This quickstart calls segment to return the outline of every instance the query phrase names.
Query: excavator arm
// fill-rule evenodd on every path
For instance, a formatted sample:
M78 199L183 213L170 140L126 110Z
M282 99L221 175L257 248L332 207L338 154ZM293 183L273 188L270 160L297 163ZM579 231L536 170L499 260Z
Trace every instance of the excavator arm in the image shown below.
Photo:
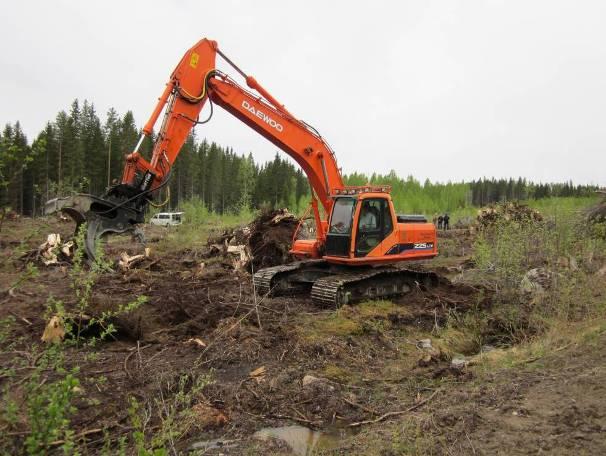
M68 202L50 204L55 209L61 209L73 217L78 224L87 221L86 249L89 257L94 258L95 241L104 234L135 231L137 223L143 223L145 209L159 190L168 183L173 164L193 127L199 123L199 116L205 104L210 103L211 113L214 105L220 106L288 154L298 163L307 175L312 191L312 206L317 227L316 242L312 251L320 252L326 237L326 215L331 213L333 202L332 194L345 187L334 155L326 142L314 128L295 117L252 77L247 75L220 51L215 41L203 39L187 51L173 72L152 114L143 129L143 133L133 152L127 155L121 182L111 187L102 198L89 195L80 195ZM223 57L245 80L249 90L245 89L229 76L216 68L216 55ZM151 135L162 113L163 118L155 140L152 156L148 162L139 152L144 137ZM323 214L319 211L318 201L324 208Z

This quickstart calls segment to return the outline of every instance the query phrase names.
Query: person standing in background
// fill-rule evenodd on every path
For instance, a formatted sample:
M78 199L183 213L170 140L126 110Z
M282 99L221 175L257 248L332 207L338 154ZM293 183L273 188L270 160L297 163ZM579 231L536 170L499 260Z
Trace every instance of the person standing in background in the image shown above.
M445 230L449 230L449 223L450 217L447 212L443 217L443 229Z

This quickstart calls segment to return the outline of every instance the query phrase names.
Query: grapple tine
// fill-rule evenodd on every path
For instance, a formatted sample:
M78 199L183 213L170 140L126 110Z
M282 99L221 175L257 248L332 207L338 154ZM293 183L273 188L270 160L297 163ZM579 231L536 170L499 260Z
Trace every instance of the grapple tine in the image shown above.
M87 222L87 228L84 241L84 249L90 263L95 262L98 242L104 236L110 233L120 234L132 231L141 240L142 236L135 224L143 218L141 212L129 206L86 194L79 194L71 197L53 199L46 203L44 213L48 215L59 211L72 218L76 223L76 235L81 225Z
M94 263L96 259L97 245L100 240L102 233L99 232L99 225L98 220L92 218L87 225L87 229L84 241L84 248L87 256L90 262Z

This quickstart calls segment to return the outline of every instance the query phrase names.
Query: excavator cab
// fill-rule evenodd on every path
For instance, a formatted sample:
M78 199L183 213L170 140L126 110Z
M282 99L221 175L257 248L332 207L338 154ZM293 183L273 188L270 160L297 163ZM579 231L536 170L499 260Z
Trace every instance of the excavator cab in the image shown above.
M395 219L388 195L374 194L359 194L361 195L343 196L335 198L326 239L325 255L330 257L357 258L365 257L382 243L385 238L393 232Z
M334 197L334 202L327 229L324 253L324 259L337 263L355 265L386 263L405 260L430 258L437 255L437 248L435 226L420 215L396 215L388 188L353 187L342 190L340 195Z

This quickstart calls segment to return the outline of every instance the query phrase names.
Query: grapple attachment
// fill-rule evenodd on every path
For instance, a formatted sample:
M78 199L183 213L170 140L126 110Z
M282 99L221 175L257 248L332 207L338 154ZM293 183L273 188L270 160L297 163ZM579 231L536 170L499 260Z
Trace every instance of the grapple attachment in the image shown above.
M119 234L131 232L143 241L142 234L136 225L143 222L144 218L143 208L139 208L127 199L111 197L103 198L88 194L77 194L77 195L49 200L45 205L45 214L49 215L60 211L73 219L76 223L76 232L77 234L82 224L87 223L84 248L90 261L94 261L98 242L100 238L110 233Z

